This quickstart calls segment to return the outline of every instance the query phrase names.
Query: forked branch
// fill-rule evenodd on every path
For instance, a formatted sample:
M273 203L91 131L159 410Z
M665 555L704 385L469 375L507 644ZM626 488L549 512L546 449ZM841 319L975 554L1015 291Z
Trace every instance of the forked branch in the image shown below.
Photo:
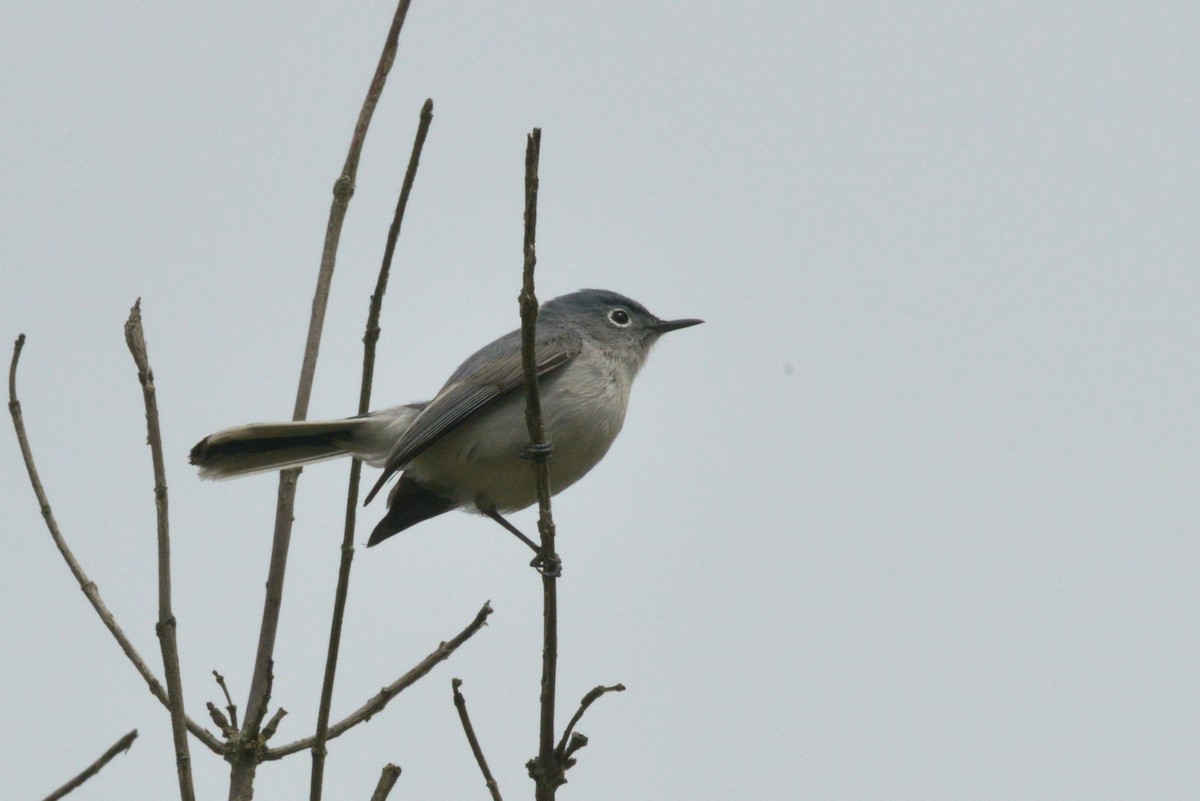
M359 162L367 131L397 52L399 37L411 0L399 0L373 77L359 114L343 170L334 183L332 199L293 415L294 420L306 419L324 321L342 228L354 186ZM291 469L280 472L275 523L259 641L245 714L244 735L253 736L252 721L261 720L260 707L264 705L268 678L279 620L299 470ZM256 764L246 759L233 765L229 798L233 801L248 801L252 797Z
M583 697L579 708L573 716L565 729L556 749L557 758L564 764L564 770L572 766L575 762L571 758L572 754L587 743L587 738L578 733L572 738L575 727L591 704L608 692L623 692L626 688L622 683L610 686L601 685L594 688Z
M171 709L167 692L146 663L102 600L96 584L91 581L67 544L57 523L36 467L16 390L16 372L25 341L23 333L16 340L9 371L9 408L19 445L30 481L49 533L80 587L105 626L115 638L120 648L146 682L150 691L166 708ZM225 755L225 745L214 735L190 718L185 716L186 729L214 753Z
M528 763L530 775L535 780L537 801L551 801L558 786L564 783L563 771L554 749L557 646L557 613L556 588L562 564L555 549L555 528L551 511L549 467L552 446L547 438L542 417L535 348L538 307L534 284L534 272L536 264L536 229L541 130L535 127L527 139L525 183L524 244L523 282L520 298L522 357L527 402L526 417L534 463L539 512L538 526L541 543L540 556L543 590L543 653L541 682L538 755Z
M536 368L537 360L535 351L538 304L534 287L534 272L536 264L536 229L541 130L535 127L527 140L525 184L525 224L523 285L520 297L522 356L527 401L526 418L536 472L543 587L543 657L541 687L538 756L526 763L530 776L535 780L537 801L552 801L559 786L566 783L565 772L574 764L573 753L587 743L586 737L578 734L572 737L573 729L586 710L594 701L607 692L624 690L624 685L598 686L587 694L565 730L558 746L554 744L557 646L557 616L556 591L561 562L555 550L556 531L552 516L549 465L552 447L544 428Z

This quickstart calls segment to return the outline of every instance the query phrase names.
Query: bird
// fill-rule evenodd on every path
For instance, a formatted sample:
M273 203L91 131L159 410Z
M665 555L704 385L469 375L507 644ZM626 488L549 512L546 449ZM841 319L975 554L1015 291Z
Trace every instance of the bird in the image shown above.
M191 449L189 459L204 479L221 479L292 468L347 455L384 470L363 502L368 505L392 477L400 475L387 500L387 512L370 533L369 548L416 524L458 508L490 517L539 553L538 546L502 516L534 505L537 497L530 438L525 417L526 399L519 328L499 337L463 361L431 400L390 407L341 420L256 423L226 429L205 437ZM585 289L544 302L537 315L535 352L544 426L550 445L549 478L552 495L576 483L604 457L623 426L632 385L654 343L665 333L701 324L700 319L661 320L636 301L610 290Z

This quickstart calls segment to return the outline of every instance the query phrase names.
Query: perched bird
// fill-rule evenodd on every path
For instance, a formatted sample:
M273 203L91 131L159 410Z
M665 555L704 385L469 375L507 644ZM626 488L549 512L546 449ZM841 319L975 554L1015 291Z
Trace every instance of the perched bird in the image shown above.
M525 413L526 405L519 329L494 340L464 361L432 400L389 408L341 420L258 423L227 429L204 438L191 450L190 459L203 478L224 478L294 467L349 454L384 470L365 500L368 504L390 478L401 473L388 498L388 511L369 536L369 547L417 523L457 508L489 516L538 551L537 546L501 516L533 505L537 499ZM652 346L663 333L702 323L698 319L661 320L635 301L611 291L587 289L544 302L537 317L535 350L544 424L553 451L548 470L553 494L577 482L602 459L622 428L632 385Z

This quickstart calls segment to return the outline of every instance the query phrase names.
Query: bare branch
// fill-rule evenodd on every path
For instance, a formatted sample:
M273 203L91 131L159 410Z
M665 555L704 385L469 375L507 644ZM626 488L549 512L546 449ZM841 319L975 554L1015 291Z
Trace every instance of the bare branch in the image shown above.
M246 718L242 731L234 730L226 735L229 741L227 745L228 756L225 758L232 764L230 797L250 799L253 792L252 784L248 785L241 783L240 777L248 775L252 782L256 766L265 759L264 755L268 749L266 743L275 733L282 719L287 713L284 708L279 707L264 728L263 723L265 713L270 703L274 677L273 660L269 660L266 687L258 712L254 718ZM223 718L211 702L208 706L215 719ZM248 764L254 767L246 773L243 767ZM250 796L235 795L235 793L250 792Z
M388 763L382 770L381 775L375 790L372 795L371 801L385 801L401 774L401 768L397 765Z
M310 801L321 801L327 733L344 613L348 595L348 583L354 551L354 540L361 474L361 461L353 459L350 469L341 556L324 678L322 687L312 759ZM364 337L364 354L358 414L366 414L369 410L383 296L386 290L395 249L407 204L415 178L423 145L432 120L433 100L427 99L424 103L408 166L386 243L374 293L371 298Z
M364 337L364 380L360 390L359 413L366 413L370 407L375 355L374 345L380 334L379 324L383 297L389 280L391 264L408 202L414 182L425 140L432 121L433 101L427 98L421 109L418 126L394 216L387 236L384 255L374 292L371 297L368 320Z
M485 625L487 618L493 611L489 603L485 603L474 619L466 628L450 641L441 643L437 648L418 664L391 684L381 690L358 709L342 720L330 726L328 730L327 741L336 738L355 726L366 721L384 709L395 696L427 674L439 663L445 660L467 640ZM296 752L312 748L315 743L315 737L308 737L274 749L266 749L262 760L275 760Z
M551 510L549 474L551 447L544 431L536 366L535 344L538 303L534 289L534 272L536 264L536 223L541 130L535 127L527 140L525 186L525 216L523 287L520 298L522 353L527 402L526 419L532 445L529 451L534 460L539 511L538 527L541 541L539 557L543 584L543 657L540 700L539 753L529 764L530 774L535 780L537 801L549 801L554 798L556 788L566 781L554 749L557 642L557 616L556 585L561 563L555 549L555 530Z
M170 710L180 792L182 801L195 801L185 717L184 703L176 638L176 621L172 611L171 596L168 497L154 378L149 362L141 319L139 298L133 307L124 328L126 341L138 371L139 382L142 388L148 431L147 441L151 449L153 470L157 529L159 617L156 630L160 642L168 693L168 706Z
M494 801L503 801L498 786L490 770L474 730L467 711L465 699L460 690L463 681L454 677L452 684L454 702L471 749L485 779L485 782Z
M264 743L270 740L275 734L282 719L287 713L286 709L279 707L262 730L261 737Z
M411 0L399 0L376 70L361 108L343 170L334 184L331 205L293 416L293 420L303 420L307 414L323 326L342 228L349 202L353 194L359 160L369 125L397 52L399 35ZM260 634L245 716L244 734L252 736L251 722L262 719L260 708L264 709L269 663L272 659L280 612L299 468L280 472L275 525ZM247 801L253 796L253 783L256 765L252 759L235 762L231 775L230 800Z
M624 684L618 684L610 686L601 685L594 688L583 697L579 708L571 719L563 733L556 751L560 760L565 762L568 757L568 742L574 728L590 705L606 693L613 692L622 692L626 690ZM570 751L573 752L586 743L586 737L582 743Z
M564 770L574 765L576 761L571 757L575 752L588 744L588 738L580 732L573 732L570 738L569 743L565 749L563 754Z
M549 492L544 505L541 493L543 483L548 487L548 479L544 481L549 455L545 450L547 442L542 418L535 349L536 325L538 306L534 285L534 272L536 264L536 241L537 196L539 186L538 169L541 130L535 127L527 139L525 189L523 282L519 300L520 308L523 369L527 399L526 420L533 446L532 456L537 467L540 513L548 504Z
M226 684L224 676L214 669L212 673L216 681L222 690L226 700L227 704L226 708L229 714L229 720L230 724L234 729L238 729L237 716L237 707L232 700Z
M212 720L218 727L224 737L228 739L236 737L239 733L237 727L232 725L223 713L212 702L208 702L206 706Z
M122 737L115 743L98 759L82 772L46 797L43 801L57 801L81 785L99 771L118 754L127 751L138 736L136 728Z
M249 718L245 721L246 730L255 735L260 731L265 714L270 702L273 687L274 673L274 664L273 660L269 660L267 669L266 686L262 701L257 710L256 715L253 719ZM252 735L248 740L254 739Z
M354 193L356 176L361 153L372 117L398 50L398 40L411 0L399 0L377 67L360 111L342 173L335 182L318 283L318 289L313 306L314 313L305 354L302 373L309 376L306 386L303 380L298 394L294 419L302 419L306 416L311 388L311 375L315 369L326 302L335 264L341 229L350 199Z
M20 404L16 391L16 370L25 340L23 333L16 341L9 371L9 407L18 441L31 483L49 533L83 592L120 647L146 682L150 692L169 710L168 694L129 639L101 599L97 586L91 581L66 543L59 528L37 471L24 423ZM187 729L213 752L222 755L226 753L225 747L217 737L190 718L185 718Z

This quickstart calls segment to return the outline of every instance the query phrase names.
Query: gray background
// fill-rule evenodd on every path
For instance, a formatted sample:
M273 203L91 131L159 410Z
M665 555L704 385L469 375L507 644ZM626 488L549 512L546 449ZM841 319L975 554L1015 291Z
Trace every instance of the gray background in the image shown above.
M701 316L710 322L662 342L638 382L623 436L597 471L555 502L563 557L560 687L564 717L590 686L623 680L630 690L595 705L580 728L591 737L563 799L1102 799L1194 797L1198 776L1198 460L1198 6L1166 3L415 3L365 153L340 255L311 416L344 416L356 407L362 321L422 100L437 104L385 311L377 405L427 398L464 355L517 323L524 133L543 126L539 291L543 298L591 285L631 294L662 316ZM188 446L218 427L290 415L330 192L393 9L387 2L266 4L6 3L0 11L0 334L29 334L20 381L26 419L56 513L78 555L143 653L157 666L152 482L139 389L120 329L131 303L141 295L168 451L178 620L188 709L201 720L219 668L243 702L256 641L273 514L274 478L202 484L184 461ZM367 798L383 762L404 766L395 798L486 798L450 701L450 677L463 677L473 717L507 798L533 793L522 764L536 751L540 590L522 549L487 520L450 514L356 557L334 716L339 718L457 631L490 599L492 625L383 714L330 745L328 798ZM5 557L0 562L0 768L7 798L39 798L134 726L143 736L78 798L171 798L175 781L167 718L87 606L42 527L10 433L0 435ZM279 637L275 699L287 708L281 742L312 732L335 576L346 465L338 462L304 472ZM306 798L309 759L304 754L260 769L258 799ZM193 743L199 795L224 797L227 766Z

